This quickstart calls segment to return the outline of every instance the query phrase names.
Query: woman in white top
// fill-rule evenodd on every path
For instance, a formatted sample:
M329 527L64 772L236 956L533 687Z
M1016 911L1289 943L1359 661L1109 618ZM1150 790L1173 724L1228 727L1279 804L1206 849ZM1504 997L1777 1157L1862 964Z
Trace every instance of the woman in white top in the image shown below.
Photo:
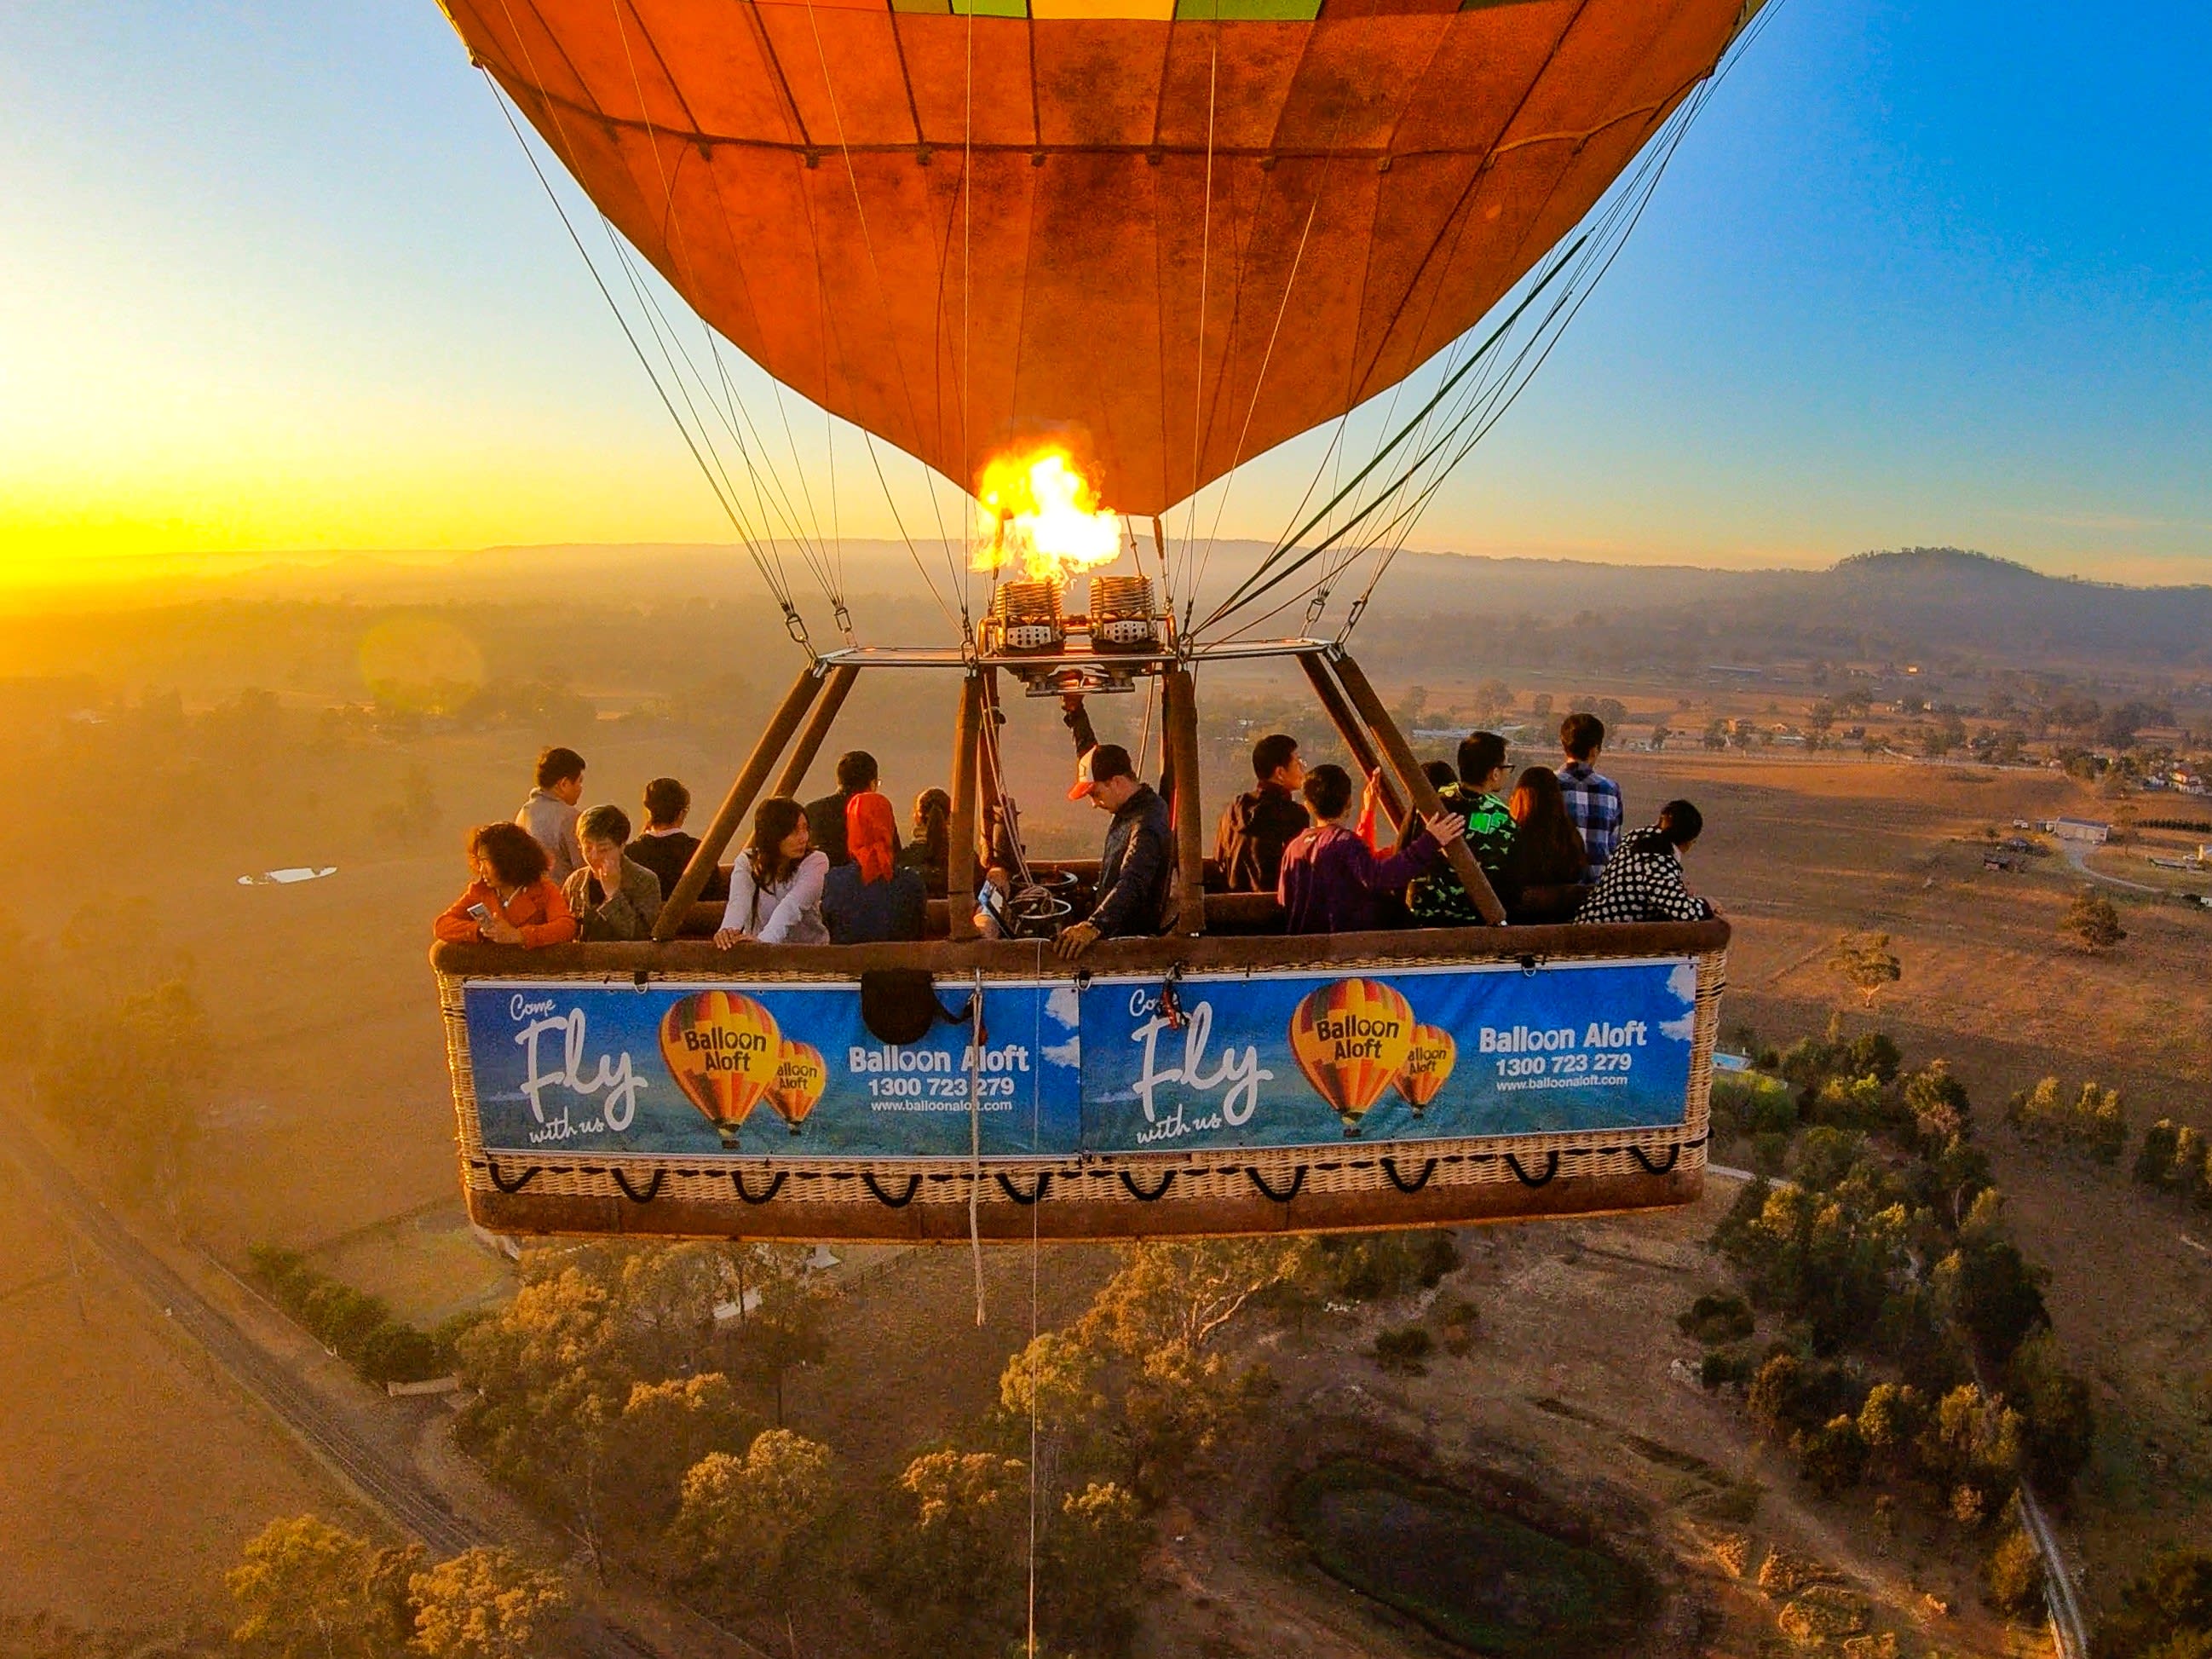
M757 809L750 837L732 866L728 901L714 943L724 950L747 940L767 944L818 945L830 942L820 905L829 865L827 854L812 849L804 808L791 798L777 797L763 800Z

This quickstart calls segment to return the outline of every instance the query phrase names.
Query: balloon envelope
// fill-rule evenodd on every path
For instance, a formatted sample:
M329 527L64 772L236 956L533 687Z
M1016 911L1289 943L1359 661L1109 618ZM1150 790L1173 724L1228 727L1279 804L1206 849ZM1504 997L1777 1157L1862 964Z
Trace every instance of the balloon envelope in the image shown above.
M727 1141L733 1141L740 1126L774 1081L781 1041L774 1017L758 1001L738 993L716 990L696 993L671 1006L660 1025L659 1040L664 1060L684 1094Z
M781 1044L774 1076L765 1095L768 1103L795 1135L823 1091L827 1082L827 1068L823 1055L813 1045L785 1038Z
M1386 982L1356 977L1321 987L1304 999L1294 1012L1287 1034L1292 1054L1310 1085L1340 1115L1349 1133L1405 1066L1416 1024L1406 998Z
M1450 1033L1437 1026L1421 1024L1415 1028L1404 1066L1395 1080L1395 1086L1417 1115L1437 1097L1449 1076L1455 1062L1456 1043Z
M443 0L454 27L600 209L705 319L780 380L972 488L987 458L1014 440L1060 432L1086 455L1109 508L1157 513L1235 465L1388 388L1468 329L1582 217L1720 56L1761 0Z

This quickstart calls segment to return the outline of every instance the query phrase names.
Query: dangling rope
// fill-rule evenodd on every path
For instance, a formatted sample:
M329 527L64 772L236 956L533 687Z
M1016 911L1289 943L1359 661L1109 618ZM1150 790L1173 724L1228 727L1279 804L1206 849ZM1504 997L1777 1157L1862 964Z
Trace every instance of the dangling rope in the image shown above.
M979 1329L986 1324L985 1290L980 1238L980 1190L982 1175L980 1144L980 1103L981 1052L985 1036L982 977L979 968L975 971L970 1006L970 1037L967 1059L969 1086L971 1144L971 1166L968 1208L975 1281L975 1324Z

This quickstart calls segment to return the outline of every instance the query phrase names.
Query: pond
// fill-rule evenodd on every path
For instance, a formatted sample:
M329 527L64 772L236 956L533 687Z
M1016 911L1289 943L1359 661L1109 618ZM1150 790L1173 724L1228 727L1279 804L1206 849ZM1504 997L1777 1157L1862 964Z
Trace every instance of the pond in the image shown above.
M1631 1645L1656 1598L1649 1577L1635 1565L1597 1546L1557 1536L1490 1505L1475 1494L1413 1479L1365 1460L1345 1458L1330 1462L1297 1481L1289 1495L1287 1519L1317 1565L1343 1583L1397 1610L1449 1642L1496 1659L1584 1659Z

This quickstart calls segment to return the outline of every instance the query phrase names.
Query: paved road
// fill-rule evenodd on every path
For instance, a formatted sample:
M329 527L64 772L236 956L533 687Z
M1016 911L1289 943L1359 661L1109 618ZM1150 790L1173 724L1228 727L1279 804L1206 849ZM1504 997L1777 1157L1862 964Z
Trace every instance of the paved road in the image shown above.
M0 1138L0 1143L60 1218L105 1255L118 1272L202 1346L246 1392L256 1398L365 1502L439 1556L450 1556L496 1540L475 1523L454 1512L418 1472L358 1434L320 1397L149 1250L27 1131ZM589 1650L603 1659L657 1659L656 1650L624 1631L587 1616L584 1638Z

